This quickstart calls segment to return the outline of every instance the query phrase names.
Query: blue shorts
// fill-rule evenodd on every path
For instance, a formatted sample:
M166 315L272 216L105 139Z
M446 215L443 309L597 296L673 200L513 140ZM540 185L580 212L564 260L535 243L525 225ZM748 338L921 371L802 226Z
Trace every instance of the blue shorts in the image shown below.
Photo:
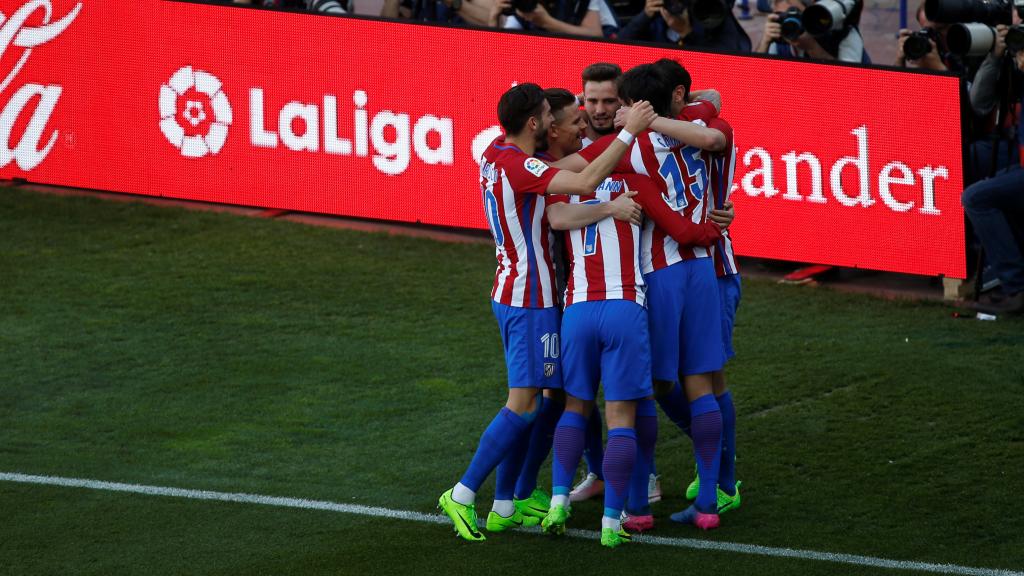
M721 303L723 345L726 360L733 358L735 354L732 344L732 337L736 314L741 298L741 279L739 273L718 277L719 294Z
M559 329L561 317L560 310L556 307L544 308L528 308L514 307L492 301L492 309L497 320L505 353L508 377L508 386L512 388L532 387L562 389L562 371L560 365L561 355Z
M565 310L562 325L566 393L582 400L595 400L599 382L603 383L605 399L609 401L624 401L644 398L653 394L650 364L650 348L646 310L636 302L624 300L606 300L574 303Z
M644 280L648 285L647 294L652 356L652 371L655 380L678 381L683 376L714 372L721 369L725 361L722 340L721 306L716 275L711 257L683 261L645 275Z

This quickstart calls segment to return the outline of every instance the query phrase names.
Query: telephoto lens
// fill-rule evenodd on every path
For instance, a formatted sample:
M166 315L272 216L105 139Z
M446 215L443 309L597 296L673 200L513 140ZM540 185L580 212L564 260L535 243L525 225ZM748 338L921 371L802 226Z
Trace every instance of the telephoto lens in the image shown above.
M821 0L806 9L803 14L803 26L811 35L820 36L829 32L842 30L845 25L845 20L855 7L855 0Z
M923 57L931 51L931 32L927 29L914 32L908 36L904 42L903 49L905 58L911 60L917 60Z
M946 37L948 48L954 54L962 56L978 57L987 55L995 45L996 33L995 29L988 25L976 22L964 24L956 24L950 27Z
M958 23L981 23L993 26L1001 24L1008 25L1012 24L1012 5L1009 0L925 0L925 13L928 21L953 24Z

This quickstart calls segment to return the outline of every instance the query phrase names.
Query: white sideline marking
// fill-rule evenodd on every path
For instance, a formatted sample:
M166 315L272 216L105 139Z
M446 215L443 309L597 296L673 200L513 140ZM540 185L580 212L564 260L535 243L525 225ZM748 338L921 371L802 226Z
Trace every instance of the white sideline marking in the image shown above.
M0 481L79 488L159 496L253 504L327 511L438 524L449 524L447 516L377 507L293 498L152 486L72 478L0 472ZM999 569L969 567L951 564L939 564L888 559L857 555L813 551L714 541L650 536L634 536L635 541L648 544L784 558L823 561L879 568L974 576L1024 576L1024 572ZM599 533L587 530L571 529L566 531L567 536L595 540L600 538Z

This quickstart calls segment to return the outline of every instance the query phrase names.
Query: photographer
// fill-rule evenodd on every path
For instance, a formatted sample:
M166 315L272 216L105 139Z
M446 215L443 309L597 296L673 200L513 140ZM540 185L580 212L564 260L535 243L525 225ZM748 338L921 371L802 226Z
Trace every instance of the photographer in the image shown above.
M620 38L640 40L691 48L701 48L737 52L750 52L752 47L750 39L732 12L732 3L725 3L720 0L647 0L643 11L632 18L620 34ZM694 16L694 12L711 15L702 22Z
M544 5L534 0L495 0L504 9L506 14L514 10L505 20L503 27L507 29L538 29L557 33L582 36L617 38L619 30L618 21L605 0L559 0L555 10L557 17L552 15ZM491 17L495 19L495 12L491 11Z
M997 113L993 140L976 143L972 148L975 158L972 165L975 182L965 189L962 196L962 204L984 249L989 265L1000 281L1004 299L978 306L987 312L1024 313L1024 258L1012 222L1024 216L1024 171L1020 163L1020 140L1024 120L1019 108L1024 99L1024 50L1017 50L1009 60L1003 57L1007 52L1005 39L1009 27L1001 25L996 27L997 34L992 50L979 69L970 90L970 102L974 112L982 116ZM978 179L979 173L984 173L987 167L990 177Z
M921 29L914 33L907 29L900 29L898 39L898 52L894 67L911 67L939 71L952 71L958 73L964 72L963 59L949 51L946 37L951 25L944 23L932 22L927 19L925 12L925 3L921 2L916 11L916 19Z
M304 9L313 12L336 14L345 14L352 11L351 0L232 0L239 4L260 5L266 8L281 8Z
M489 17L493 4L493 0L384 0L381 11L381 16L387 18L398 18L432 22L443 22L455 24L467 23L479 26L488 26Z
M768 16L762 38L754 52L789 57L864 63L872 62L865 50L864 42L857 27L863 6L862 0L851 2L853 8L843 21L841 29L814 36L804 29L802 18L804 11L814 4L808 0L775 0L774 5L775 13Z

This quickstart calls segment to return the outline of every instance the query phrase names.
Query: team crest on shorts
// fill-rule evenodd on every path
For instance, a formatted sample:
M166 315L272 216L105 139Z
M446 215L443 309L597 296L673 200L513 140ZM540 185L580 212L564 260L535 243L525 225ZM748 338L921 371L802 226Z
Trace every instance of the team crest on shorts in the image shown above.
M555 370L555 363L549 362L544 364L544 377L553 377Z
M549 169L549 166L537 158L529 157L524 162L524 168L529 172L535 176L540 177L545 171Z

